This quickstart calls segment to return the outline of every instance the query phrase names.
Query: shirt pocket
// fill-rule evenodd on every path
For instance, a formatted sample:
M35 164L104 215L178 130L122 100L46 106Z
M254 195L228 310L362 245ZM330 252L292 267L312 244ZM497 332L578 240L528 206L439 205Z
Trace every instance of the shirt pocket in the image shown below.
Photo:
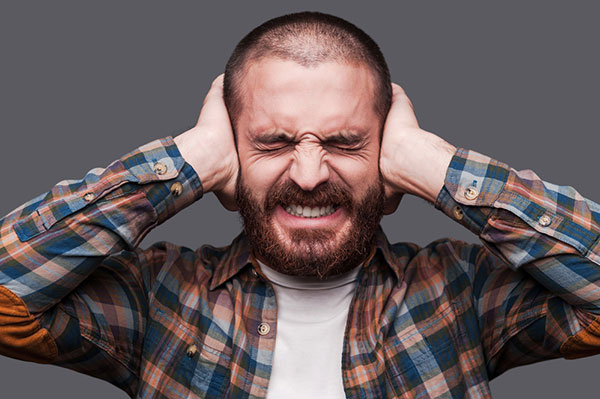
M141 397L148 398L166 397L171 398L187 398L224 397L229 383L229 372L230 356L222 351L215 350L206 344L206 340L196 335L185 326L179 316L168 314L161 310L155 309L154 313L148 322L144 344L141 383Z
M464 387L464 377L461 370L461 351L467 338L459 325L460 321L455 308L451 302L442 305L429 316L415 323L409 314L405 314L405 320L398 320L396 333L387 339L385 346L386 372L391 389L396 397L454 397L455 393L463 391Z

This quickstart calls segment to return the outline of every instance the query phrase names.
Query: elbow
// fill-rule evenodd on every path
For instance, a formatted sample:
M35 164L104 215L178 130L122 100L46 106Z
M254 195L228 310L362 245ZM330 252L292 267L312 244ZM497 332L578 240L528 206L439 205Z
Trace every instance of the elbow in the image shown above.
M568 338L561 346L560 350L563 357L568 359L572 359L590 356L600 353L600 316L596 315L593 315L593 319L587 323L587 326L583 326L581 330L574 335Z
M31 315L23 301L7 288L0 286L0 354L21 360L30 361L40 363L51 363L57 358L58 352L56 344L48 331L40 326L38 320Z

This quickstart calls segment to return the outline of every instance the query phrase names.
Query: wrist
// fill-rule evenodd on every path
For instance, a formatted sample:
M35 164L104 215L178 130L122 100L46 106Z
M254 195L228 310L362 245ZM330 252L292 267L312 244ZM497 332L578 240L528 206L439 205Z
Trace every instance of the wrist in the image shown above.
M219 166L223 161L222 157L215 156L217 151L211 150L219 143L209 143L211 135L201 135L200 132L203 128L196 126L174 138L174 141L184 159L194 170L199 177L203 188L203 193L218 191L224 184L220 183L227 180L227 169Z
M418 176L415 182L413 183L417 191L417 195L431 203L435 203L438 196L444 185L448 167L456 151L456 147L448 143L442 139L438 138L440 140L430 143L430 151L427 152L422 163L422 174Z
M397 151L387 152L393 159L387 160L386 165L394 165L388 168L389 182L397 193L406 193L420 197L434 204L438 195L444 185L447 169L456 150L454 146L434 134L419 129L406 135L404 142L397 146Z

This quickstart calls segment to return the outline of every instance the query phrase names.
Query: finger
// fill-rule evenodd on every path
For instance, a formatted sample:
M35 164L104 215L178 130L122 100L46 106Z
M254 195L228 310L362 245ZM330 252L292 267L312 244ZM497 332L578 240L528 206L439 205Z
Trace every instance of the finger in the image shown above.
M416 117L413 104L402 87L392 82L392 89L393 93L392 100L392 109L397 110L393 113L395 122L397 123L408 126L418 127L418 121Z
M224 73L222 73L216 77L213 81L211 86L218 86L223 87L224 77Z
M223 87L224 89L223 82L223 74L221 74L213 81L209 90L205 98L205 102L215 97L222 97L223 93Z
M229 120L223 97L222 75L220 75L213 83L204 100L197 123L200 123L201 120L207 121L215 119L225 118Z
M397 101L406 104L412 109L414 110L414 106L412 102L402 87L394 83L392 83L392 90L393 94L392 95L393 101Z
M202 109L198 118L199 122L202 115L202 111L207 107L207 104L213 103L217 103L222 102L223 94L223 90L224 74L221 74L214 79L210 87L208 92L204 98L202 106Z

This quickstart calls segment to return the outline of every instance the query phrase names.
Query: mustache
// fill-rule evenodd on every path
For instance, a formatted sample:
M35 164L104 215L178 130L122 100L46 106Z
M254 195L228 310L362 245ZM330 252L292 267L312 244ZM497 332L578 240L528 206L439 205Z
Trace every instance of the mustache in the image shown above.
M311 191L304 190L291 180L274 186L269 189L265 202L265 211L273 211L277 205L287 206L288 205L302 205L312 207L332 205L337 206L341 206L349 210L353 207L352 197L349 191L338 184L329 182L321 184Z

